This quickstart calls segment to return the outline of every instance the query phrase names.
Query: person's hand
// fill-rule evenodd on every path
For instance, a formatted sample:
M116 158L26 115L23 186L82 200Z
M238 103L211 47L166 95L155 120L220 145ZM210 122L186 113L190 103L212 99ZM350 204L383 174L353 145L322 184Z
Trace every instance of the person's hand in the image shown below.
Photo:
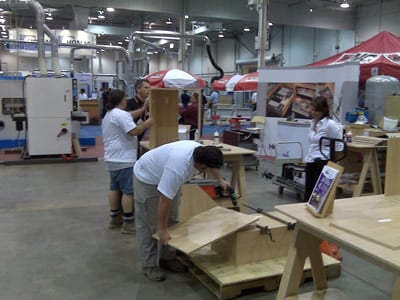
M160 230L159 232L159 236L160 242L164 245L168 245L168 243L171 238L169 233L167 229L163 230Z
M147 98L145 101L143 106L144 112L148 112L149 111L150 99L151 98Z
M232 186L231 185L230 183L223 179L221 180L219 180L219 184L221 188L222 188L225 193L228 191L228 187Z

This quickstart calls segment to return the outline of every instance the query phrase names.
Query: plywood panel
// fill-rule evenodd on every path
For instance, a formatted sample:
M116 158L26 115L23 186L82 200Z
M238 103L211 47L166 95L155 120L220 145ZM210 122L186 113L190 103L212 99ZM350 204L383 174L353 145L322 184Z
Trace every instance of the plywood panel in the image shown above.
M331 225L342 230L349 232L392 249L400 249L400 208L388 208L376 209L368 212L360 212L359 216L348 219L338 220L331 222Z
M199 185L195 184L185 184L182 188L182 198L181 203L179 209L179 218L180 222L185 221L190 218L209 209L217 206L216 202L212 199L210 197Z
M400 195L400 188L399 181L398 177L400 173L400 157L398 154L400 151L400 138L390 138L388 141L387 156L386 161L385 188L384 192L386 196L395 195Z
M178 122L179 112L178 108L179 98L179 91L176 89L151 89L150 113L154 122L150 132L150 148L152 148L171 142L178 140Z
M169 241L169 245L187 254L188 254L214 241L223 237L244 227L249 224L258 220L260 216L248 215L224 208L220 207L215 207L191 218L186 221L171 227L170 230L171 240ZM158 239L158 233L152 236Z

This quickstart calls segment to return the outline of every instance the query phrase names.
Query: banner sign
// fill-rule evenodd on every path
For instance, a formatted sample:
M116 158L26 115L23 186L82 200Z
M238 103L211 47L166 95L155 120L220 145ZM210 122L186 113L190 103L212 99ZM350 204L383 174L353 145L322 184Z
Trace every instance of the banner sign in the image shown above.
M37 56L38 48L38 44L28 43L31 42L37 42L37 31L34 29L25 29L17 28L15 29L10 29L9 32L10 40L17 40L22 42L7 42L5 47L10 53L22 56ZM96 34L83 31L69 30L51 30L56 37L58 44L70 44L71 47L59 45L59 56L70 56L70 49L74 46L96 44ZM83 49L76 52L76 56L96 56L96 51L91 49ZM51 44L46 44L51 42L48 36L45 34L45 41L46 43L45 48L46 56L49 56L51 52Z

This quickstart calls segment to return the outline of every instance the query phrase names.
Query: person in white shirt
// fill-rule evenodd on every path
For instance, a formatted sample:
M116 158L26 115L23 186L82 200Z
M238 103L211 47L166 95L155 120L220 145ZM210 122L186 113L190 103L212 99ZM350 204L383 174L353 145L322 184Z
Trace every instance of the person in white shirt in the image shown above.
M311 109L312 119L310 127L309 136L310 147L305 157L306 166L305 175L305 194L304 201L308 201L312 193L314 187L323 168L327 164L328 160L325 158L330 156L330 149L328 141L324 142L321 149L325 156L320 152L319 142L321 137L333 138L338 139L342 139L341 129L337 123L329 117L329 104L326 97L322 96L316 96L311 103ZM338 144L336 151L341 151L340 146Z
M108 197L111 221L110 219L109 229L121 228L121 233L131 234L135 231L133 211L134 211L133 198L133 167L137 157L137 148L138 146L137 137L151 126L153 120L150 118L138 125L134 122L130 113L126 111L127 101L124 91L116 89L110 92L107 105L107 111L102 121L102 128L104 147L104 158L106 169L110 175L110 184Z
M80 89L79 100L87 100L88 98L87 93L86 95L85 89L82 88Z
M181 194L181 186L192 178L196 171L205 172L217 179L220 186L226 191L229 185L220 174L220 169L223 165L223 155L220 149L215 146L205 146L194 141L184 140L162 145L147 152L140 157L136 163L134 169L135 205L136 233L144 276L153 281L161 281L165 279L165 275L161 268L174 272L185 272L185 268L175 257L175 250L167 245L170 238L168 227L178 222L178 211ZM158 231L160 242L160 250L158 253L158 243L151 236Z

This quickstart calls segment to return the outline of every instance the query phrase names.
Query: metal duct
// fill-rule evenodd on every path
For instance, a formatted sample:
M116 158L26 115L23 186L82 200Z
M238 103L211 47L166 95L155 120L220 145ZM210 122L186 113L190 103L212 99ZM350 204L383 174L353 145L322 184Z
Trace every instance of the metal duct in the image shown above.
M38 52L39 68L41 76L42 77L47 77L47 65L45 55L45 47L44 32L45 18L45 14L43 8L37 1L33 0L29 0L27 4L35 10L36 16L37 37L38 43Z
M74 44L71 50L70 57L70 62L71 72L75 71L74 70L74 64L73 66L74 57L74 53L76 50L83 49L109 50L114 51L119 51L124 55L125 59L128 64L132 61L130 54L126 49L120 46L106 45L78 45L80 46L75 45ZM73 45L62 43L58 45L70 47Z
M43 27L44 31L49 37L51 41L51 54L52 64L53 70L55 74L55 77L62 77L61 69L60 67L59 60L58 43L57 39L46 24L43 24Z
M211 54L211 50L210 47L211 43L209 37L204 35L183 34L179 33L172 32L170 33L158 33L142 31L134 31L130 36L131 41L132 39L136 37L136 35L148 36L152 36L173 37L183 38L196 39L200 39L204 41L206 45L207 51L210 61L214 67L216 69L219 71L220 75L212 77L212 82L219 79L223 77L224 73L222 69L215 62Z

